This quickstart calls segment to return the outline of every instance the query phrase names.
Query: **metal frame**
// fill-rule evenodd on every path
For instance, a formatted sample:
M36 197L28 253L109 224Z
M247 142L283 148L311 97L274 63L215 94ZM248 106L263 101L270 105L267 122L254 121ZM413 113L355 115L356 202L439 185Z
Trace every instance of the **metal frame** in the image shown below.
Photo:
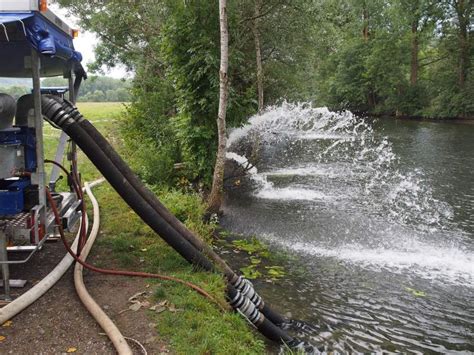
M50 236L54 237L55 220L47 213L46 202L46 177L44 160L43 119L41 111L41 99L40 72L41 60L36 52L32 50L31 62L33 82L34 110L34 124L36 139L37 168L31 177L33 184L38 185L39 203L31 209L29 213L25 213L9 220L0 220L0 236L0 262L4 287L5 301L11 301L10 287L23 287L26 282L25 280L10 280L9 264L23 264L29 261L37 251L39 251ZM60 212L63 217L64 228L70 231L81 213L77 209L83 201L73 198L74 192L65 192L63 196L63 203ZM20 235L30 237L33 231L34 245L8 247L8 238ZM61 139L56 150L55 161L60 163L63 157L68 136L62 131L63 140ZM27 256L20 260L8 260L8 251L28 252ZM75 97L73 76L72 71L69 76L69 99L75 103ZM50 186L53 181L56 182L59 172L53 169L51 173ZM28 228L25 223L26 219L32 214L32 225ZM39 228L43 225L45 235L40 241ZM76 154L74 142L72 154ZM54 189L54 184L50 189Z
M46 181L44 161L43 121L41 107L40 69L41 63L40 57L36 51L32 48L31 53L31 57L33 84L34 112L34 117L36 141L37 168L35 173L32 177L33 183L38 185L39 201L40 207L44 208L40 215L40 222L44 225L46 221L46 191L45 193L46 185Z
M30 58L25 57L25 68L31 69L32 84L33 88L32 93L34 101L34 118L28 122L29 127L34 127L36 143L36 157L37 165L35 170L31 174L31 185L38 185L38 204L28 211L11 216L3 216L0 220L0 269L2 273L3 284L6 301L10 300L10 288L22 283L17 280L10 280L9 264L22 264L28 262L37 251L41 249L49 236L54 236L56 224L51 211L47 210L46 190L47 186L47 174L45 170L44 153L43 120L41 109L41 56L32 48ZM71 191L62 193L63 197L60 210L63 225L69 231L82 213L77 210L82 201ZM39 12L39 0L0 0L0 12ZM74 37L73 30L50 10L41 11L41 15L57 28L71 37ZM75 89L74 75L73 70L69 69L65 76L68 80L69 92L69 100L75 104L76 93L82 78L76 78L77 88ZM68 137L65 133L61 131L61 136L56 151L54 161L61 163L65 153ZM61 173L57 167L53 166L49 181L50 189L54 191L56 181ZM24 258L8 261L8 251L15 252L27 252ZM0 36L4 36L9 40L5 25L0 23ZM72 161L76 155L76 146L72 142L72 152L68 159ZM8 247L10 240L20 241L19 245ZM19 19L24 32L26 37L25 24ZM40 240L41 232L44 232L44 237Z
M39 205L34 207L33 207L31 211L34 211L34 216L33 218L34 224L31 229L28 230L29 234L33 228L35 243L34 248L24 251L31 251L26 258L21 260L13 260L13 261L6 259L1 261L2 264L8 264L6 265L15 264L22 264L28 262L35 253L42 248L42 244L43 245L47 238L39 239L39 225L37 222L40 216L40 213L42 209ZM5 240L6 240L7 234L4 229L2 232L5 234ZM6 248L7 252L9 251L8 245Z
M4 289L5 301L11 301L10 290L10 284L9 267L8 263L7 246L7 237L3 228L3 225L0 231L0 258L2 273L3 285Z
M68 139L69 139L68 135L63 131L61 131L60 137L55 156L54 160L59 163L62 161L65 151ZM56 183L60 175L60 171L59 166L53 165L50 176L49 181L49 186L53 192L55 190ZM74 80L72 71L68 74L69 100L70 101L75 104L75 97Z
M41 63L41 59L36 51L32 48L31 53L31 65L33 89L34 107L34 125L35 131L37 164L36 171L32 174L31 179L33 184L38 185L38 198L39 204L32 209L34 213L32 230L34 230L35 247L24 260L8 261L7 238L5 231L5 225L3 225L0 234L0 263L2 267L2 276L4 289L5 299L7 301L11 300L10 289L9 264L15 264L26 263L42 246L46 239L39 240L39 225L46 226L46 185L44 161L43 121L41 109L40 71Z

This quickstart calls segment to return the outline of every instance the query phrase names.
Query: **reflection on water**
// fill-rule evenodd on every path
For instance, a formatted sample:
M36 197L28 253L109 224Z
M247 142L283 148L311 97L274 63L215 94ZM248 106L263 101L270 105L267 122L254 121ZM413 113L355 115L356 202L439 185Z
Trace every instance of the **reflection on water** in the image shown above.
M310 323L315 329L305 335L327 349L345 352L358 351L408 351L419 352L474 351L474 181L472 174L474 167L474 126L459 124L358 119L348 112L339 114L305 105L283 104L251 119L249 125L230 133L228 158L245 165L250 147L258 153L252 162L255 166L241 188L228 192L223 225L238 233L256 234L276 248L285 249L297 256L298 262L287 265L294 277L276 285L258 285L265 297L278 308Z

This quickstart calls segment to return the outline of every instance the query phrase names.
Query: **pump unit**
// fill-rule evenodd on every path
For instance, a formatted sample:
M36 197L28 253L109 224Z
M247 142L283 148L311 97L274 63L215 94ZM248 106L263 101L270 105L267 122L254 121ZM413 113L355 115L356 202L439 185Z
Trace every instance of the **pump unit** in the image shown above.
M54 217L46 198L46 188L50 189L58 207L65 230L72 230L81 216L81 208L82 202L73 191L55 192L55 185L60 173L56 166L48 175L45 166L43 135L43 116L41 112L41 94L63 96L68 92L70 101L74 101L85 73L80 63L82 59L81 54L74 49L73 40L77 33L49 10L45 0L0 0L0 77L31 78L32 92L17 99L0 92L0 262L6 301L10 299L9 284L23 284L9 280L9 266L27 262L38 251L42 248L46 240L54 239L57 229ZM52 88L41 90L40 85L40 77L61 76L68 79L69 85L65 88ZM55 156L49 158L57 162L62 162L68 138L65 133L61 133ZM71 161L75 160L75 147L72 143Z

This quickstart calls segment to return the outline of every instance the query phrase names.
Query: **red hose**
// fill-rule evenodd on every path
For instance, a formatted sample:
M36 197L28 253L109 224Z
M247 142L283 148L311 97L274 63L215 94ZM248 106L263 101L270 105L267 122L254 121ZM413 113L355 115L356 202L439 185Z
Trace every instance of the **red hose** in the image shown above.
M219 302L203 289L189 282L170 276L141 272L128 271L124 270L102 269L89 264L80 259L72 250L68 244L65 237L58 210L49 190L50 189L46 189L47 198L49 202L55 218L60 233L61 239L68 253L79 263L84 267L92 271L104 274L148 278L155 278L174 282L182 284L188 287L217 304L222 311L226 311L226 308Z
M74 190L77 196L82 202L81 210L84 217L86 216L86 208L83 191L82 190L76 176L69 172L67 170L64 166L59 163L55 161L46 159L44 163L49 163L55 165L61 169L66 175L71 183ZM79 237L78 247L77 250L77 254L80 255L81 251L85 244L87 240L87 233L85 223L85 218L81 218L81 231Z

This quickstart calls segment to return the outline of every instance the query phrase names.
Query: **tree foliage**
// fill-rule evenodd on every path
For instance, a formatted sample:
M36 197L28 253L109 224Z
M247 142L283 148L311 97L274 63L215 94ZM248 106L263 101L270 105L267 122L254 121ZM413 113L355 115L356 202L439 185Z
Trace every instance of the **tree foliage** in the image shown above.
M131 84L129 80L124 80L100 76L90 76L81 86L78 99L79 101L88 102L128 102L131 100L130 91ZM32 84L31 80L23 81L25 80L11 81L0 78L0 92L9 94L17 99L21 96L30 93L32 89ZM51 77L49 78L42 79L41 84L42 87L68 87L68 81L61 77ZM6 85L12 83L15 85Z
M97 49L97 65L122 63L135 71L132 105L129 110L128 123L126 128L129 146L135 148L144 141L148 143L142 150L150 152L140 163L149 179L155 180L152 176L163 178L162 173L158 171L149 158L151 154L169 162L164 168L167 182L173 179L170 161L184 163L185 169L180 172L190 181L210 182L216 150L216 122L219 86L219 25L217 1L192 0L183 2L167 1L133 1L126 14L118 6L122 1L110 1L98 7L95 1L85 1L80 4L70 1L59 1L82 19L83 25L96 32L102 40ZM231 59L229 77L231 88L229 94L228 121L230 125L239 125L255 110L253 68L245 52L246 42L235 40L230 43ZM238 28L239 18L231 15L230 24ZM238 8L233 4L228 13L238 15Z
M319 10L328 14L325 21L319 21L316 30L322 37L327 32L337 37L332 48L318 48L325 54L317 57L320 67L317 77L321 84L321 102L336 108L345 108L361 111L413 116L448 117L472 117L474 113L472 101L473 92L472 64L473 60L472 31L472 2L468 0L424 0L358 1L344 2L328 0L319 2Z
M260 77L263 81L265 104L271 104L283 99L310 101L336 109L348 109L358 112L414 116L445 117L474 117L474 88L472 0L237 0L228 3L230 41L229 46L229 103L227 120L230 127L241 125L257 108L257 77L255 27L257 22L262 63ZM149 180L173 183L177 180L210 182L217 147L216 122L219 87L219 37L218 0L136 0L132 1L110 0L106 2L57 0L80 18L84 27L97 33L101 41L97 47L97 68L122 64L135 73L130 106L125 130L129 147L137 154L140 170ZM185 167L177 174L173 167L176 162Z
M101 76L91 76L82 83L79 93L78 101L89 102L129 102L131 98L130 91L131 84L129 80L124 80ZM41 83L42 87L55 87L68 86L67 80L60 77L49 78L43 79Z

